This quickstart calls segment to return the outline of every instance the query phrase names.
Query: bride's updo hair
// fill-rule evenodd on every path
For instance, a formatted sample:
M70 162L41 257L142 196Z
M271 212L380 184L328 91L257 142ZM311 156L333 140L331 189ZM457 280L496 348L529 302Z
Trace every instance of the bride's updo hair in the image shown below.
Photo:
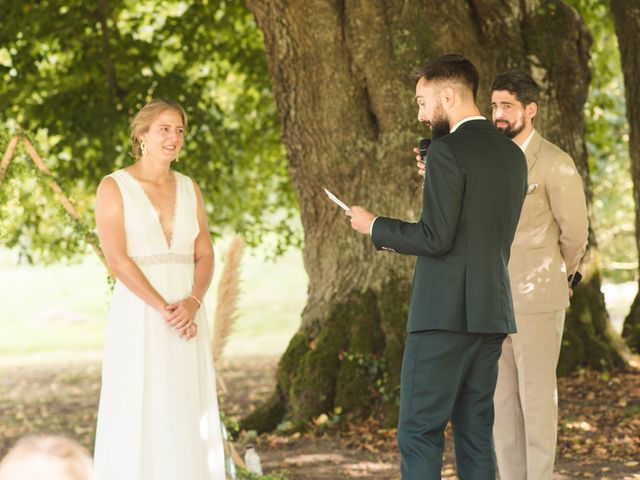
M130 133L132 144L132 150L133 156L138 159L142 158L141 144L140 135L148 130L151 124L162 112L169 109L175 111L181 115L185 131L187 127L187 116L183 107L177 102L169 100L159 99L153 99L138 111L131 122L130 129Z

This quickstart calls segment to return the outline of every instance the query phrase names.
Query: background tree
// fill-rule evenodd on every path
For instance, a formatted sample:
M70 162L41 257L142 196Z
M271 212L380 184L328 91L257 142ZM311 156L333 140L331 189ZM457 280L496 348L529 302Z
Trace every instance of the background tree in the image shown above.
M587 144L588 160L580 169L582 177L590 184L586 187L590 213L590 244L580 269L587 272L588 284L577 290L567 314L561 354L558 369L560 375L567 375L582 363L596 368L621 367L628 352L620 337L613 329L600 292L602 279L601 266L608 278L618 281L631 280L638 257L633 248L635 229L632 214L631 180L628 174L628 155L624 139L628 128L624 114L625 108L619 55L610 8L606 0L568 0L568 4L577 9L591 34L589 66L592 73L587 101L584 105L585 121L585 139Z
M638 250L640 251L640 106L639 102L640 94L640 63L637 48L640 41L640 3L636 0L611 0L611 8L620 49L622 68L624 76L627 118L629 125L629 150L631 161L631 174L633 181L633 187L636 217L636 238ZM628 345L636 351L640 351L640 292L636 297L624 325L623 335Z
M589 82L588 56L589 36L577 13L558 0L525 2L412 0L403 2L251 0L247 2L264 33L264 42L250 12L241 1L128 0L15 2L0 0L0 106L0 121L10 132L22 127L41 148L66 191L70 192L91 225L93 192L101 176L128 163L126 130L132 114L151 96L168 96L185 104L193 126L178 168L197 179L207 195L210 224L216 235L226 228L243 233L252 244L263 243L275 233L281 247L299 242L294 220L297 200L305 234L304 263L310 278L308 301L299 330L279 364L277 389L271 401L245 423L260 429L272 428L286 416L296 424L335 408L351 415L369 415L372 406L382 404L394 423L413 258L375 252L369 240L353 234L340 211L324 198L321 188L325 184L349 202L363 204L378 213L414 220L420 214L420 186L411 149L426 132L415 120L413 72L427 59L452 50L464 53L479 67L482 79L479 104L489 116L489 87L494 74L517 67L528 70L543 88L543 103L535 127L574 157L591 198L584 134L583 107ZM19 162L9 170L10 180L0 188L0 244L18 248L32 260L51 260L83 251L82 230L54 205L26 162ZM606 367L622 363L609 333L593 248L584 286L576 291L572 313L568 317L562 364L564 373L582 364ZM277 112L270 93L270 79L278 108ZM281 144L280 124L288 162Z
M424 60L451 51L465 53L481 71L480 105L488 115L490 82L497 73L517 67L528 70L543 88L542 107L535 127L573 156L585 182L589 200L591 195L584 136L583 108L590 78L587 62L590 37L577 12L557 0L520 3L450 1L446 3L426 0L374 2L299 2L247 0L265 37L275 98L280 115L291 175L298 198L305 235L304 258L310 281L308 302L302 317L302 326L279 363L277 391L270 402L247 419L244 425L262 429L272 428L287 412L295 423L337 407L352 414L367 414L372 397L379 393L389 412L394 414L413 259L375 252L369 239L363 239L347 229L342 213L322 198L321 187L325 183L346 200L369 207L373 212L415 220L419 213L419 181L414 170L411 149L425 133L415 120L413 73ZM609 366L622 363L609 333L597 266L590 256L584 269L586 284L574 295L574 307L568 317L562 365L567 372L579 364Z

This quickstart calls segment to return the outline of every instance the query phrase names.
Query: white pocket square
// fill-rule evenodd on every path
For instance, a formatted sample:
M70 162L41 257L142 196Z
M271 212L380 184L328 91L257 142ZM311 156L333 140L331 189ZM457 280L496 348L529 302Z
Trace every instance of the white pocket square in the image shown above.
M534 184L528 184L527 193L528 194L532 193L532 192L540 185L536 183Z

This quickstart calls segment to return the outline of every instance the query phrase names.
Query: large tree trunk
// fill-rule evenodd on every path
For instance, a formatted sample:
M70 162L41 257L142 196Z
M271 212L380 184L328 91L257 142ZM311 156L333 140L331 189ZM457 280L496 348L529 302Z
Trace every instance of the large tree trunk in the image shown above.
M640 99L640 57L638 53L638 45L640 45L640 2L636 0L610 0L621 56L621 62L625 86L626 110L630 129L629 148L635 205L636 219L636 242L640 253ZM640 290L624 323L623 336L629 347L640 353Z
M390 423L395 424L400 368L414 258L376 252L369 239L356 234L346 225L344 213L322 196L324 184L348 202L368 207L372 212L412 220L420 214L420 184L411 150L427 132L417 123L413 74L426 60L447 52L463 52L478 67L481 77L479 104L489 116L490 83L497 73L516 67L527 69L541 83L545 96L537 128L574 156L584 178L588 179L582 110L589 82L588 57L589 36L575 11L558 2L504 2L497 0L385 0L246 0L264 34L276 102L280 115L291 176L298 196L305 236L304 261L309 277L309 296L299 329L279 363L277 390L269 403L244 420L242 427L270 430L286 415L295 425L340 406L343 416L365 416L377 402L384 406ZM596 323L607 319L599 290L584 289L575 296L587 298L580 320L597 332ZM589 361L584 355L575 355L571 364ZM589 340L570 336L571 345ZM599 287L597 272L590 268L591 276Z

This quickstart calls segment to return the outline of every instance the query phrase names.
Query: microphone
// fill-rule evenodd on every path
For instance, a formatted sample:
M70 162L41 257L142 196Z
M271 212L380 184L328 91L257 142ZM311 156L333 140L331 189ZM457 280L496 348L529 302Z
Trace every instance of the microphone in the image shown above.
M431 143L431 139L424 138L419 140L419 153L422 159L422 163L426 166L426 157L428 148ZM424 181L421 186L424 190ZM425 179L426 177L426 170L425 172Z
M579 284L582 279L582 274L578 271L577 270L573 276L569 276L568 279L570 283L570 288L574 288L575 287Z
M426 138L424 138L419 140L419 153L423 160L423 162L426 158L427 151L430 144L431 144L431 140Z

